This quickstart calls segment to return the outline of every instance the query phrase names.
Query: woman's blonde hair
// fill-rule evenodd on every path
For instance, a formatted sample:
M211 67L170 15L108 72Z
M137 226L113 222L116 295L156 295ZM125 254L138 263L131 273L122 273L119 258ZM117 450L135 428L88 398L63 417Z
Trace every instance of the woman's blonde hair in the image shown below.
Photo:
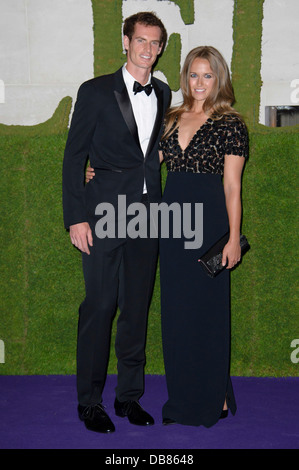
M193 105L194 101L189 85L190 70L194 60L200 58L208 60L212 71L215 76L215 80L213 88L210 94L206 99L203 105L203 111L213 119L220 119L225 115L234 114L240 117L238 113L231 107L235 99L228 66L224 58L218 50L211 46L201 46L195 48L188 53L183 66L180 77L180 86L183 97L183 103L176 107L170 108L166 114L166 124L164 133L162 138L167 138L178 126L180 117L185 111L190 111Z

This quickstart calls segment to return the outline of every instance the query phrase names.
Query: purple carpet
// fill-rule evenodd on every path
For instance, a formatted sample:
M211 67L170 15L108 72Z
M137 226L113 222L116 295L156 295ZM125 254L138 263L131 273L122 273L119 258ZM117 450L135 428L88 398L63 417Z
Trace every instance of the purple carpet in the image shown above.
M164 376L146 376L146 392L140 402L143 406L155 419L156 424L151 427L139 427L130 424L126 418L115 417L113 407L116 376L109 376L105 387L104 402L107 411L116 426L116 432L110 435L97 434L87 430L77 417L76 381L74 376L0 376L0 448L5 449L224 449L299 449L299 377L279 378L256 378L232 377L238 408L236 415L220 421L212 428L196 427L177 425L163 426L161 420L161 409L167 395Z

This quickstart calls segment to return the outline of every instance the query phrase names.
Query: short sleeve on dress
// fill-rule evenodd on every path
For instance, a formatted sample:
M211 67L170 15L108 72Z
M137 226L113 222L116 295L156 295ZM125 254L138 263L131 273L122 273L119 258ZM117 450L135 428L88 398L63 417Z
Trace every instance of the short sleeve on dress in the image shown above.
M227 127L226 136L224 140L224 155L235 155L243 157L247 159L249 155L248 132L246 126L238 117L234 117L234 118L226 122Z

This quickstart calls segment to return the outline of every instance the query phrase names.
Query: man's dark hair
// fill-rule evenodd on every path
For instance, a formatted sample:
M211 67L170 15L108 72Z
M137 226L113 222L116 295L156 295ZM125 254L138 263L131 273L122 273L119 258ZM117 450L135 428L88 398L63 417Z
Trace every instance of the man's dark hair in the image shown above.
M147 26L157 26L160 28L161 32L160 40L160 44L163 44L163 50L165 46L167 39L167 32L161 20L152 12L141 12L134 14L127 18L124 23L123 30L123 35L127 36L131 42L132 37L134 33L135 25L137 23Z

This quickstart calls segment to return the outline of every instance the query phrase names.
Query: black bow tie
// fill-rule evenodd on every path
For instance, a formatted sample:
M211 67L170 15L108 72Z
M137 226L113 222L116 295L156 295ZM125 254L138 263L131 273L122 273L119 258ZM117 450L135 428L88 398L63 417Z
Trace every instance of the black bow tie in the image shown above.
M145 93L149 96L151 94L152 90L152 85L150 84L148 84L144 86L142 86L139 82L135 81L134 83L133 90L135 95L140 92L145 91Z

